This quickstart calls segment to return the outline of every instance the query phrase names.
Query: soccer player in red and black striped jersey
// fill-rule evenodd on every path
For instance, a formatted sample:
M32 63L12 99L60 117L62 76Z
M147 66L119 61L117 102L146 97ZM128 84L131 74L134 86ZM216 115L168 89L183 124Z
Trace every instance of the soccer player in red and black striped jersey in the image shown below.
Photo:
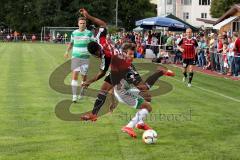
M188 87L191 87L191 83L193 78L193 65L195 65L195 62L196 50L198 46L198 44L196 40L192 37L192 31L189 27L187 30L186 28L186 37L182 38L178 45L178 49L182 52L183 62L183 75L184 75L183 79L184 83L187 77L187 71L189 72L189 76Z

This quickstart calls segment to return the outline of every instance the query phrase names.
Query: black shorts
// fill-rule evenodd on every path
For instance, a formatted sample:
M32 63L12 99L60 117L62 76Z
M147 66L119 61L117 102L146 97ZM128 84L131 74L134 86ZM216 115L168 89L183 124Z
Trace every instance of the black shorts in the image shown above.
M191 59L183 59L183 68L186 68L190 65L195 65L196 63L195 64L195 59L193 58Z
M122 79L124 79L130 84L132 84L136 86L137 85L142 81L142 79L140 75L136 70L134 66L132 65L129 69L121 72L122 73L116 72L116 73L111 71L111 73L109 73L106 77L104 81L109 82L107 83L114 85L112 86L119 84Z

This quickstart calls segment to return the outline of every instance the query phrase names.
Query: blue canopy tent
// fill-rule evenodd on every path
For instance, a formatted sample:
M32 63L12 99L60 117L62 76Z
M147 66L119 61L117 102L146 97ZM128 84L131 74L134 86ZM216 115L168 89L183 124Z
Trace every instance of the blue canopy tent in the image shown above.
M136 21L135 24L136 26L140 26L141 28L148 29L152 29L152 28L157 26L160 27L166 27L169 29L167 30L174 31L182 31L189 27L189 26L186 25L181 22L177 21L177 20L165 17L150 17L152 18L148 18Z

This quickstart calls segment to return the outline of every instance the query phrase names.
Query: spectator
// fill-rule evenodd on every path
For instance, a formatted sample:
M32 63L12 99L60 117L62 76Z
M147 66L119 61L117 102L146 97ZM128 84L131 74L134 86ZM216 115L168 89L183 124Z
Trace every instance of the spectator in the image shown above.
M207 48L206 51L206 67L205 65L204 69L211 69L211 55L209 51L209 48Z
M223 44L223 39L222 35L220 35L218 36L219 40L218 38L217 51L217 55L215 60L216 66L216 70L220 72L221 74L222 72L223 66L220 65L222 65L221 61L222 63L222 58Z
M22 41L27 41L27 38L25 34L23 34L22 39Z
M152 36L151 31L149 31L147 37L147 44L151 44L152 40Z
M11 36L8 34L6 37L7 42L10 42L11 40Z
M211 70L216 70L216 65L215 61L217 54L217 35L213 33L210 34L209 48L210 56L211 66Z
M15 30L13 34L14 36L14 41L17 42L18 40L18 32L16 31Z
M207 47L207 45L204 37L202 37L204 36L200 37L200 41L198 43L198 66L200 67L204 67L206 63L205 55L205 51Z
M161 38L161 44L159 45L163 45L166 44L167 40L169 36L167 31L165 31L163 36Z
M223 46L222 58L221 62L222 70L222 74L226 74L228 68L227 57L227 52L228 44L229 43L225 42L224 41Z
M31 37L33 43L34 42L36 41L36 37L35 34L32 34L32 39Z
M136 58L144 58L144 50L143 46L139 43L137 45L137 49Z
M180 35L177 34L175 38L174 47L175 54L174 61L175 64L180 64L182 60L182 53L177 47L178 43L182 40L181 39Z
M228 44L229 42L227 50L227 57L229 69L227 74L231 76L233 74L234 62L233 64L234 60L234 42L233 42L231 37L228 38Z
M235 49L234 62L234 75L235 77L239 77L240 65L240 34L238 34L238 36L235 42L234 49Z

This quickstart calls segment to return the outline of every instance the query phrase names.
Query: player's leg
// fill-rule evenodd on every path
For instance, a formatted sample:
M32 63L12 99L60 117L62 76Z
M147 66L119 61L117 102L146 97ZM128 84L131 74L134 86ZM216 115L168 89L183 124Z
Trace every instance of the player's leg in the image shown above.
M193 78L194 73L193 70L193 65L189 65L188 70L189 72L189 76L188 87L191 87L191 83Z
M151 100L151 96L148 92L149 90L161 76L165 75L166 76L175 76L174 72L173 72L165 67L161 66L158 66L155 72L147 78L145 82L143 81L141 77L134 68L134 70L129 78L130 77L135 80L133 80L127 79L128 82L132 83L139 89L141 94L140 94L146 101L150 102Z
M105 80L101 88L99 94L98 92L97 99L95 101L94 106L91 113L85 115L80 118L83 120L89 120L96 121L97 119L97 115L100 110L104 104L108 93L113 87L110 81L110 75L108 75L105 79Z
M72 78L71 87L72 85L72 92L73 98L72 96L72 100L75 104L77 101L77 90L79 85L78 82L78 77L80 70L80 59L78 58L72 58L71 61Z
M84 87L82 87L82 85L87 79L87 75L89 64L89 60L87 59L80 59L80 72L82 80L81 84L80 91L78 98L79 99L81 99L83 97L84 93Z
M187 59L183 59L183 66L182 70L183 76L183 80L181 81L185 82L187 77L187 71L188 63Z
M125 80L122 80L118 86L115 86L114 89L114 94L118 100L118 101L128 105L129 106L136 109L139 109L135 116L134 116L126 126L122 127L122 129L121 130L126 133L132 137L136 137L136 133L134 132L134 128L137 127L137 128L146 130L151 128L146 124L144 123L144 119L152 110L150 103L144 100L144 98L139 95L140 90L134 87L135 88L128 88L131 87Z
M152 110L150 103L147 102L142 99L140 100L138 99L137 103L143 103L140 106L140 108L133 118L130 121L127 125L122 128L122 131L130 135L130 136L135 138L137 136L135 132L134 131L134 127L137 127L135 128L146 130L151 129L145 122L144 124L144 120L147 116ZM141 102L142 101L144 102Z
M72 100L75 104L77 101L77 95L78 81L78 75L79 71L73 70L72 73L72 80L71 84L72 88L72 93L73 97L72 95Z
M162 66L158 66L155 72L146 79L145 84L147 85L148 89L150 89L160 77L164 75L167 76L175 76L174 72L173 72L170 70Z
M117 106L116 99L115 99L113 90L112 88L109 92L111 96L110 99L111 97L111 103L109 107L109 112L112 113L113 111Z

